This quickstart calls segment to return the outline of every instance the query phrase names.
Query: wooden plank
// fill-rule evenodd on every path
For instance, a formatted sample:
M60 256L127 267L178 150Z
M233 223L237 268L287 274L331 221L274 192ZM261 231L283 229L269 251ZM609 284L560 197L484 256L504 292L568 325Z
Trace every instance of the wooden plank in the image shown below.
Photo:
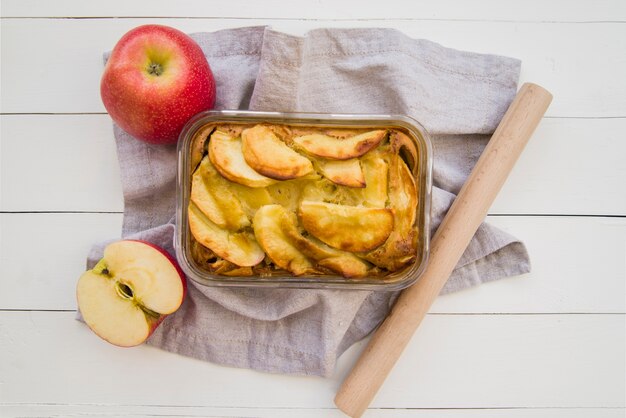
M626 313L626 265L624 261L626 254L626 219L605 218L515 217L492 217L488 217L488 222L517 237L526 243L532 266L532 272L524 276L493 282L466 291L439 297L430 312L491 312L498 313L513 312L517 313L532 312L607 312ZM615 291L614 295L606 294Z
M509 407L558 408L624 408L624 385L625 315L430 315L425 321L373 404L372 408L504 408ZM336 373L328 379L267 374L218 366L169 353L147 346L128 349L117 348L98 339L69 312L0 312L0 353L0 374L3 383L2 402L16 404L91 404L235 407L244 408L331 408L334 392L364 343L358 344L342 357Z
M0 178L2 188L1 211L124 211L119 170L110 119L107 115L1 115L0 120L0 132L2 139ZM493 206L490 213L503 214L571 214L626 215L626 194L615 192L622 188L626 173L626 165L622 163L622 156L626 154L626 143L620 139L626 130L626 119L566 119L546 119L542 122Z
M117 417L152 418L156 416L179 417L227 417L250 418L320 418L345 418L344 414L337 409L324 408L261 408L182 406L172 407L168 406L102 405L64 405L54 404L42 405L38 404L4 405L0 404L0 411L5 418L30 418L34 416L70 417ZM376 409L372 408L363 415L364 418L496 418L504 416L512 418L624 418L624 408L515 408L493 409L488 408L470 409Z
M2 197L0 208L5 211L123 211L123 200L120 175L111 121L108 115L36 115L20 115L10 116L2 115L0 119L0 135L2 139L0 174Z
M623 261L626 250L626 219L553 217L491 217L489 221L525 241L533 263L533 272L525 276L495 282L456 294L443 296L435 304L431 312L439 313L626 313L625 300L626 266ZM75 285L84 267L86 257L92 243L119 237L122 216L118 214L0 214L0 226L2 230L0 274L0 309L75 309Z
M620 139L626 131L626 118L621 119L544 119L529 142L490 210L494 214L549 214L626 215L626 194L617 191L623 189L626 176L626 168L622 156L626 155L626 143Z
M522 79L542 83L559 94L551 115L595 117L626 116L626 86L618 82L626 66L621 56L625 46L623 24L529 24L520 22L624 21L626 5L622 0L576 3L531 1L500 6L501 2L486 0L466 5L449 0L414 3L406 0L389 3L320 0L303 15L301 5L289 2L171 2L160 0L134 2L26 1L2 0L1 16L94 16L204 16L207 20L181 20L183 30L202 30L263 23L295 33L321 26L391 26L456 47L518 56L524 60ZM430 315L388 384L366 417L610 417L625 416L624 315ZM127 351L104 345L73 319L73 313L0 312L0 416L200 416L287 417L342 416L332 405L333 394L363 345L352 348L341 360L336 376L328 380L270 375L214 366L144 347ZM525 277L502 281L438 299L436 312L624 312L624 219L589 220L552 218L498 217L490 221L526 240L534 262L534 273ZM0 112L33 112L102 111L97 94L101 50L109 49L127 28L158 19L91 22L67 32L64 23L49 25L42 20L22 21L27 27L16 32L10 19L2 20L4 66ZM566 207L579 214L624 214L626 196L619 193L625 176L621 161L621 120L609 129L602 119L597 127L584 123L537 134L493 209L497 213L561 213L553 208ZM107 205L121 211L119 173L106 171L117 168L107 116L87 116L100 119L98 130L69 119L45 125L73 136L39 146L42 151L31 161L43 172L42 176L23 169L30 164L28 148L10 143L22 133L35 131L14 125L7 136L2 117L0 211L19 203L28 211L40 206L49 210L100 210ZM73 287L91 242L118 235L122 215L64 215L0 214L0 309L14 304L3 299L23 291L17 300L29 307L29 294L38 304L73 308ZM83 157L69 161L68 152L84 157L94 154L91 173L81 172ZM98 136L78 144L78 138L89 130ZM33 266L33 242L37 242L39 265ZM19 181L42 193L27 195ZM412 22L389 22L375 19L419 19ZM542 134L551 139L531 150ZM158 22L178 26L178 20L163 19ZM590 142L571 142L574 137L588 137ZM477 409L402 409L441 407ZM249 19L222 20L225 15ZM27 119L35 128L41 119ZM443 22L439 19L481 22ZM485 20L506 21L486 25ZM59 283L52 283L50 270Z
M75 284L85 268L85 260L93 243L121 237L122 214L0 214L0 228L1 232L0 251L0 308L5 309L37 308L42 309L75 309Z
M616 82L626 71L626 61L621 58L621 51L626 50L625 26L620 23L534 23L500 22L428 21L419 22L378 20L375 26L396 28L413 37L427 38L453 48L513 56L523 60L521 81L534 81L554 93L555 100L548 111L549 116L613 117L626 115L626 84ZM176 27L188 32L210 31L233 27L255 25L270 25L275 29L297 34L319 27L372 27L372 20L320 21L249 19L151 19L5 19L2 24L3 60L12 64L2 68L2 113L77 112L103 112L98 86L102 68L102 52L110 49L125 32L138 25L149 23L160 23Z
M202 2L183 0L173 2L165 0L135 1L112 0L90 4L77 0L63 0L52 2L41 0L3 0L2 15L6 17L100 17L201 17L222 18L226 17L255 18L357 19L379 20L384 19L429 19L533 21L558 21L562 22L579 21L626 21L626 9L623 2L616 0L589 1L573 3L565 0L552 1L547 3L541 0L530 0L523 3L515 2L507 2L506 7L502 7L502 2L495 0L484 0L476 1L471 4L454 0L430 0L417 3L409 0L394 0L383 2L365 2L354 0L345 0L341 2L326 0L319 0L303 14L302 6L296 2L281 0L269 0L262 2L250 2L242 0L223 2Z

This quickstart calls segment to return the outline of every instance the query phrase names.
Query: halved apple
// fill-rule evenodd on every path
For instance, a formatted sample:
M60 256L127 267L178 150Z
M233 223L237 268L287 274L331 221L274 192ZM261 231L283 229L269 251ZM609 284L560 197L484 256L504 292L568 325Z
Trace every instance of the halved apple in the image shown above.
M303 201L300 206L299 214L303 227L311 234L332 247L347 251L358 252L369 251L383 244L393 229L394 216L391 210L387 208L372 208L340 205L322 202Z
M186 291L185 276L174 259L163 249L143 241L122 240L110 244L105 248L103 257L94 268L83 273L78 282L76 291L78 306L83 318L92 331L105 340L115 345L126 347L138 345L147 339L166 316L176 311L183 301Z
M330 159L345 160L360 157L375 147L386 137L387 130L374 130L348 138L340 139L331 136L320 134L313 134L301 136L294 138L294 143L309 153L316 156Z
M255 239L253 234L247 231L236 232L232 232L220 227L211 221L194 203L190 203L188 211L188 219L189 227L195 239L201 244L205 246L221 257L241 267L253 266L261 262L264 258L265 254Z
M290 148L282 141L278 138L274 132L267 127L262 125L257 125L253 127L242 131L242 151L246 162L257 172L268 177L280 180L285 180L298 178L304 176L313 172L313 166L310 160Z
M251 224L244 210L240 201L236 196L233 189L233 184L220 175L211 162L209 158L205 156L202 160L198 168L192 177L192 183L190 195L191 201L213 222L217 225L227 229L237 231Z
M320 159L318 162L319 169L324 177L336 184L344 185L349 187L362 188L366 186L366 181L358 159L354 158L355 159L341 160L325 160Z
M242 142L240 138L234 138L224 132L218 131L214 131L210 138L209 145L209 158L221 175L231 181L251 187L265 187L275 183L275 180L260 174L248 165L242 152Z
M286 213L285 209L279 205L266 205L258 210L253 221L255 235L259 243L269 257L278 267L291 272L296 275L300 275L314 272L315 270L310 260L301 252L300 252L285 235L281 226L282 218Z

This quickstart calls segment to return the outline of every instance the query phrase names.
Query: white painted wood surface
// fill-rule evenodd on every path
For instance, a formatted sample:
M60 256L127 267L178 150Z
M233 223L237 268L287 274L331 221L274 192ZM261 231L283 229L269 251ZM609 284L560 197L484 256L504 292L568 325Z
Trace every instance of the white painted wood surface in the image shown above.
M372 404L373 408L409 408L554 407L621 407L624 390L624 343L614 339L626 326L623 314L578 315L544 314L532 315L450 315L430 314ZM360 342L342 359L334 376L328 379L274 375L227 368L161 351L153 347L141 346L130 350L103 344L82 324L74 320L74 312L21 312L2 312L0 320L3 336L0 347L4 356L14 360L4 366L3 375L10 377L3 387L3 396L15 403L38 403L87 404L225 406L276 408L332 408L333 393L348 370L351 360L365 346ZM613 361L597 361L598 357Z
M626 39L623 35L623 24L619 22L587 23L431 20L346 20L239 19L235 18L205 19L128 18L124 19L3 19L3 59L11 63L2 69L3 77L13 81L3 86L1 102L3 113L104 112L97 88L102 70L102 52L110 50L122 34L136 26L149 23L167 24L188 32L210 31L239 26L269 25L275 29L298 35L316 27L368 27L375 26L396 28L411 36L426 38L450 47L478 52L508 55L523 60L521 81L533 81L550 90L555 96L547 115L553 117L610 117L623 116L626 105L626 84L618 82L626 70L626 61L620 52L626 50ZM41 46L44 39L46 47Z
M576 217L491 216L489 222L524 240L532 259L533 273L518 278L503 280L439 298L431 312L445 313L623 313L625 288L623 277L625 273L624 258L626 251L626 218ZM0 281L0 306L6 309L27 310L73 310L76 306L74 291L77 278L84 268L84 257L93 242L120 237L122 214L85 213L81 214L63 213L0 213L0 223L3 233L1 252L6 263L0 264L0 277L12 279ZM31 262L31 253L25 250L34 235L39 237L39 245L47 251L42 262ZM63 235L72 230L72 235L62 247L56 244L58 237ZM601 253L596 253L597 242L613 243Z
M123 212L123 202L114 141L111 140L112 128L109 115L0 115L0 128L3 153L1 166L2 196L0 211L90 211ZM613 151L613 147L623 140L626 124L626 118L593 119L571 118L548 118L542 122L490 211L495 214L567 214L626 215L626 193L617 193L615 186L620 179L626 179L626 164L622 163L624 155ZM63 160L69 163L63 170L58 169ZM24 194L24 188L32 192Z
M249 25L266 25L295 34L323 26L380 26L398 28L411 36L428 38L450 47L513 56L523 60L522 79L539 83L555 93L555 101L494 205L489 221L525 240L533 262L533 273L440 298L369 410L368 417L624 417L626 410L626 165L622 161L626 153L626 1L480 1L474 2L393 0L382 2L320 0L305 4L283 0L247 1L153 1L1 0L0 163L0 417L53 416L137 416L342 417L332 404L333 395L363 346L362 341L341 357L335 375L329 379L273 375L207 364L144 346L128 350L108 346L74 320L74 286L92 242L119 237L123 205L111 125L98 97L101 57L126 30L143 23L164 23L191 32Z

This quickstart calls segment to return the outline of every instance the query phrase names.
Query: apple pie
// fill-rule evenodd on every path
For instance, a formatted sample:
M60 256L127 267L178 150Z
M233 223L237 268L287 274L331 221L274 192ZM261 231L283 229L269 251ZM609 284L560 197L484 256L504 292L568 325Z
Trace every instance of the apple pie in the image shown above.
M211 273L225 276L322 275L342 276L348 278L381 277L404 268L413 262L417 256L418 234L416 215L418 194L414 175L418 158L415 142L400 128L372 129L347 129L292 126L284 124L221 123L213 122L198 130L192 141L191 156L192 169L187 213L192 257L197 265Z

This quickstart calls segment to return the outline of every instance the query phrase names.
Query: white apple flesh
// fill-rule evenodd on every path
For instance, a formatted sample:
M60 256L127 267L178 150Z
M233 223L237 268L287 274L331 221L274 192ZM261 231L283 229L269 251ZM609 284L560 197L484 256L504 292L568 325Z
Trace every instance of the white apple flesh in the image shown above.
M175 261L163 250L147 242L128 240L113 242L105 248L104 255L94 268L85 272L78 281L77 294L78 305L83 318L92 331L105 340L115 345L126 347L138 345L147 339L166 316L176 311L183 301L186 291L185 277Z

